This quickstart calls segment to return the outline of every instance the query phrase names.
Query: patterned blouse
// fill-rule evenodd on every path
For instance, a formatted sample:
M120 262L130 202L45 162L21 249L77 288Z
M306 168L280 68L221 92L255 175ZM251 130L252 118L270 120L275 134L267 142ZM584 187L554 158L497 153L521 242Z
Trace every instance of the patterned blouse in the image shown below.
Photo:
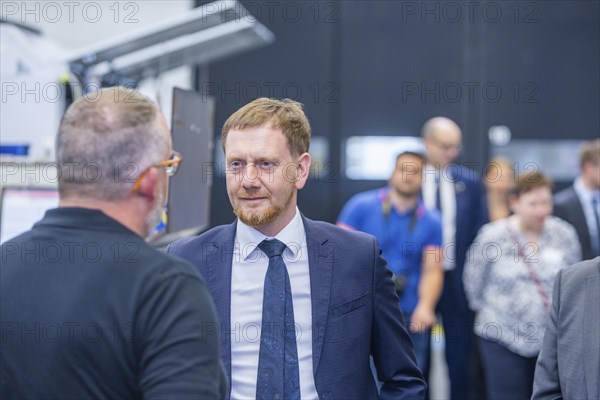
M482 227L468 253L463 276L465 290L470 308L476 312L474 329L476 334L485 339L497 342L513 352L525 357L535 357L539 353L544 335L548 306L551 301L554 279L561 268L581 260L581 250L575 230L569 223L550 215L545 221L539 243L527 242L512 217L490 223Z

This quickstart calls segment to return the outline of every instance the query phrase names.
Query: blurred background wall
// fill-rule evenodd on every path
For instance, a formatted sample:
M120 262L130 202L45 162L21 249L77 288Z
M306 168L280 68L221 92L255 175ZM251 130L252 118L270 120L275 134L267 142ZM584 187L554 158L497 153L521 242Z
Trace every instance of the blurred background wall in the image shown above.
M276 35L276 42L269 46L214 65L194 83L198 89L215 97L217 131L233 111L258 96L289 97L304 103L317 142L320 167L300 196L300 208L308 217L334 221L342 205L354 193L383 184L383 180L350 180L345 173L345 146L347 138L355 136L418 136L424 120L437 115L445 115L457 121L464 131L464 148L461 161L481 173L487 160L494 154L504 154L514 159L517 173L532 167L529 162L554 176L558 188L566 186L577 174L577 152L579 140L588 140L600 136L600 3L589 1L344 1L242 1L246 8ZM232 218L225 191L224 176L215 174L212 204L223 205L212 209L212 224L228 223Z
M513 159L516 173L539 168L555 179L557 189L567 186L578 173L577 153L580 142L600 136L600 1L412 1L282 0L244 1L240 3L257 19L276 35L274 44L206 65L189 65L139 81L140 90L159 100L167 117L171 112L171 94L173 86L195 89L206 99L213 97L215 104L215 173L208 168L198 172L197 180L213 180L211 226L232 221L233 216L226 193L219 139L220 127L232 112L257 97L288 97L303 103L313 128L311 152L315 161L311 181L300 194L300 207L308 217L334 222L342 205L354 193L383 184L392 164L396 138L416 138L425 119L441 114L457 121L464 131L464 146L460 162L481 173L490 157L501 153ZM208 1L87 1L77 2L3 1L2 15L37 29L68 51L148 26L183 13ZM356 171L374 170L378 173L356 177ZM46 132L49 139L54 137L54 127ZM52 10L63 11L58 19Z

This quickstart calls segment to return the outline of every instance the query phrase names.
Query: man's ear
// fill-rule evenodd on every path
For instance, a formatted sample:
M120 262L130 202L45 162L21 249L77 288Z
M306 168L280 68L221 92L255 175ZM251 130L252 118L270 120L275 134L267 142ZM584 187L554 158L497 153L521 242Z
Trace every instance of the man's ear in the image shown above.
M593 163L589 162L584 162L581 166L581 171L582 175L590 175L590 171L594 172L598 167L599 166L595 166Z
M310 173L311 161L311 155L307 152L301 155L298 159L297 170L297 175L296 179L295 186L298 190L302 189L305 185Z
M510 193L508 197L509 209L514 213L516 213L517 209L516 211L518 201L518 197L514 193Z
M425 147L427 147L431 145L431 137L428 135L424 135L426 136L422 136L422 140Z
M151 167L146 173L143 177L138 188L137 193L142 196L147 198L149 201L153 201L156 196L156 187L158 184L158 171L156 167Z

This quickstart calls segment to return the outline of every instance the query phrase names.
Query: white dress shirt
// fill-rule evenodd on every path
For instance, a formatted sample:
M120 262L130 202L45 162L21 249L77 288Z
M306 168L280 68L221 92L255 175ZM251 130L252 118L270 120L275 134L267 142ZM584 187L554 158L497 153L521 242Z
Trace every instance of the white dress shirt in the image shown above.
M442 221L443 255L443 266L445 270L452 270L455 268L456 248L455 238L456 230L456 192L451 172L448 168L436 170L434 166L427 164L423 174L423 183L422 188L423 200L426 208L432 209L436 209L436 194L437 190L436 175L439 174L440 194L440 210Z
M584 185L580 177L578 177L575 181L573 186L582 206L592 245L593 250L594 249L594 245L600 238L599 234L597 230L595 211L600 215L600 194L598 190L595 191L591 190ZM597 209L598 210L594 211L592 201L595 197Z
M268 265L268 258L257 246L265 239L271 239L262 233L238 220L232 266L231 299L231 399L255 399L261 334L264 281ZM314 380L312 350L312 316L309 265L305 228L299 211L296 207L296 214L290 223L274 237L287 245L282 256L287 268L290 280L296 330L301 399L318 399Z

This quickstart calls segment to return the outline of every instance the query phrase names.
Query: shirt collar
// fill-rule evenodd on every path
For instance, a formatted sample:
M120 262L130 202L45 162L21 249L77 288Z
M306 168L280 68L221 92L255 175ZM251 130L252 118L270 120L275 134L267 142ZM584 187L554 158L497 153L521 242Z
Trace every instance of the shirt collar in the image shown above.
M430 164L426 164L423 170L423 175L424 173L423 179L429 181L434 181L437 185L443 181L448 181L448 179L451 183L454 179L451 168L452 163L448 165L439 169L437 169L434 165Z
M378 198L381 205L384 213L389 213L393 210L397 214L403 216L409 214L413 211L412 209L405 212L401 212L397 210L390 200L390 191L392 190L389 185L379 189L378 194ZM415 211L417 216L422 216L425 210L422 199L418 197ZM384 208L389 207L389 211Z
M591 202L594 197L598 198L600 191L595 191L591 190L584 185L581 177L577 177L574 182L574 189L578 196L587 204L591 203Z
M100 210L78 207L60 207L47 210L43 219L35 224L37 226L44 226L51 225L78 229L110 231L131 234L137 237L140 236L126 227L118 221L108 216Z
M434 165L430 164L426 164L424 168L424 173L427 173L427 176L432 176L436 175L436 176L441 173L441 170L436 169Z
M305 239L305 231L301 215L296 206L296 212L292 220L274 237L268 237L256 229L250 226L245 224L238 219L237 221L236 240L236 248L243 249L242 255L246 261L257 248L260 243L266 239L276 239L286 244L287 247L285 251L291 253L293 260L300 251Z

